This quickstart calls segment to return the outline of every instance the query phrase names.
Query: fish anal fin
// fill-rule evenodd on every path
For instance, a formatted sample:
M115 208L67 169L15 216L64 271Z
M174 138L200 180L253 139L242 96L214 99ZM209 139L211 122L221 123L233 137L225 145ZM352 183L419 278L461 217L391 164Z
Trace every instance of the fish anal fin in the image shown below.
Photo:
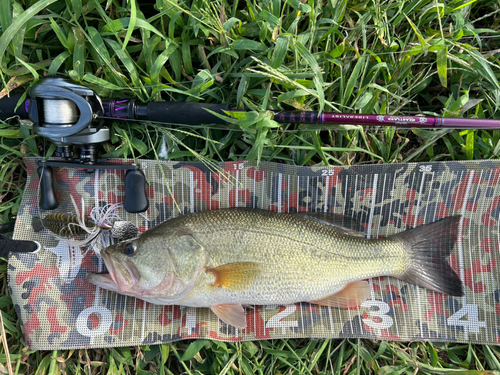
M224 322L237 328L242 329L246 328L246 314L244 309L241 304L217 304L219 305L210 306L210 309Z
M371 288L368 282L364 281L356 281L346 285L343 289L336 293L319 300L310 302L313 303L324 306L344 308L354 308L360 305L369 297L371 292Z
M259 263L249 262L237 262L223 265L206 270L215 277L215 280L211 286L225 288L233 290L240 290L252 285L260 274L261 266Z

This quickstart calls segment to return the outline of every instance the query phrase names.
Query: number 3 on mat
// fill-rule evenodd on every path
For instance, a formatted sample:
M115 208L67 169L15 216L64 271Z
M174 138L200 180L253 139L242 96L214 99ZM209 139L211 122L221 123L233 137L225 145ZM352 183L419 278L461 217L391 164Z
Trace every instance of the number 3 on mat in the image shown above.
M370 318L364 318L362 322L371 328L376 329L386 329L390 328L393 324L393 320L391 316L386 315L390 310L390 306L386 303L382 301L374 300L366 300L361 306L369 309ZM372 309L376 307L376 310Z

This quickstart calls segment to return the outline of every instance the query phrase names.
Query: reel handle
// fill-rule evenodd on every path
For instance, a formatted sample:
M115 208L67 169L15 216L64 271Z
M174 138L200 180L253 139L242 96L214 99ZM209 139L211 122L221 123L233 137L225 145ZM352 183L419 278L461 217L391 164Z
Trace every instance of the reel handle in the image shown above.
M74 168L84 169L88 171L99 170L122 169L126 169L125 180L125 192L124 207L127 212L132 213L139 213L148 210L149 206L149 202L146 191L146 186L147 182L143 171L138 168L135 164L129 165L99 164L94 164L88 165L65 161L41 161L37 170L40 177L40 192L41 196L39 202L39 207L45 210L52 210L58 207L59 203L56 197L53 182L53 167Z
M146 211L149 207L149 201L147 197L146 190L146 179L144 173L139 169L132 170L128 170L125 175L125 194L124 207L127 212L132 213L138 213Z
M37 171L40 179L40 194L39 207L45 210L51 210L55 209L60 205L56 197L54 188L53 183L53 168L50 166L44 165L46 166L39 166Z

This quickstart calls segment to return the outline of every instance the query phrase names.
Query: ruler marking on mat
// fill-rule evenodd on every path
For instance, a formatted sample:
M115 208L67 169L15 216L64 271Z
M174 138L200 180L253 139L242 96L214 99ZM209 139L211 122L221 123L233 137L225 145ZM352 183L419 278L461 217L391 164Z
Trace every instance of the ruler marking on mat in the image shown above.
M500 172L500 162L489 161L493 166L477 168L475 164L449 164L411 166L396 175L380 166L341 173L338 177L311 173L310 168L280 169L266 163L259 167L248 165L232 174L238 184L234 190L218 176L210 175L203 180L203 173L185 167L172 169L173 162L161 162L171 170L168 180L172 182L172 195L176 186L182 187L178 199L181 214L212 208L218 200L222 205L258 207L284 212L296 206L299 211L345 214L355 217L366 225L368 239L404 231L404 227L394 229L401 217L411 227L436 221L443 217L461 213L462 219L458 225L460 239L453 251L452 262L462 281L467 281L467 296L440 299L439 295L395 279L369 279L371 290L368 304L351 311L326 307L308 309L308 303L296 311L291 304L283 315L276 309L258 308L248 312L248 321L257 331L233 330L226 334L226 326L209 310L183 309L184 327L180 318L173 319L174 312L166 312L139 299L95 287L91 293L79 289L74 293L87 295L86 307L75 313L81 317L77 323L66 323L82 334L65 341L77 347L140 345L148 335L157 331L159 343L165 340L176 340L179 326L183 334L206 338L212 332L215 338L223 340L260 339L263 335L272 337L335 337L341 334L349 338L376 334L378 339L393 339L392 333L403 340L428 339L495 344L500 318L496 312L495 291L500 289L500 277L496 268L491 273L479 267L491 267L500 257L500 211L498 207L500 188L496 182ZM72 188L76 183L85 200L86 212L92 202L96 206L106 199L113 203L112 192L120 201L124 194L116 189L115 180L123 179L125 171L113 173L95 171L83 180L77 172L68 181ZM155 208L168 193L166 183L153 165L148 164L148 179L157 193L150 200L151 207L150 216L177 217L175 205L166 200L164 207ZM50 350L61 343L61 338L49 344L47 337L31 337L33 347ZM138 215L121 210L120 216L148 229L152 224ZM100 271L105 267L99 256L93 265L86 258L84 266ZM24 210L19 222L28 223L25 200L19 211ZM195 324L207 319L210 324L196 333ZM219 179L219 191L213 196L209 187ZM68 247L70 267L75 267L73 248ZM62 292L55 289L46 295L52 299ZM26 199L32 199L31 189L27 188ZM400 309L405 307L399 298L406 299L408 310ZM40 317L40 324L48 324L46 317ZM248 199L247 189L251 190L252 204ZM290 323L296 323L302 328L298 331ZM16 294L23 287L15 284ZM238 190L243 177L243 191ZM41 240L48 241L48 236L41 236ZM67 192L62 195L67 200Z

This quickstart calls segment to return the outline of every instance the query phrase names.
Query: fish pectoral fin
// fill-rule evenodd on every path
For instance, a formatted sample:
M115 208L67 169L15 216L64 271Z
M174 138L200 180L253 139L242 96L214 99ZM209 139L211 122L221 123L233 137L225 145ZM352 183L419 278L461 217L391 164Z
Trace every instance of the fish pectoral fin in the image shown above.
M210 309L224 322L237 328L243 329L247 327L246 320L246 314L244 309L241 304L220 304L218 305L210 306Z
M347 308L352 308L356 307L360 305L369 297L371 292L371 288L368 282L364 281L356 281L346 285L343 289L336 293L325 298L311 302L319 305L332 307Z
M256 279L260 275L261 267L260 263L248 262L238 262L222 265L216 268L206 269L210 273L215 277L215 281L211 285L215 287L220 287L233 290L240 290L252 285Z

